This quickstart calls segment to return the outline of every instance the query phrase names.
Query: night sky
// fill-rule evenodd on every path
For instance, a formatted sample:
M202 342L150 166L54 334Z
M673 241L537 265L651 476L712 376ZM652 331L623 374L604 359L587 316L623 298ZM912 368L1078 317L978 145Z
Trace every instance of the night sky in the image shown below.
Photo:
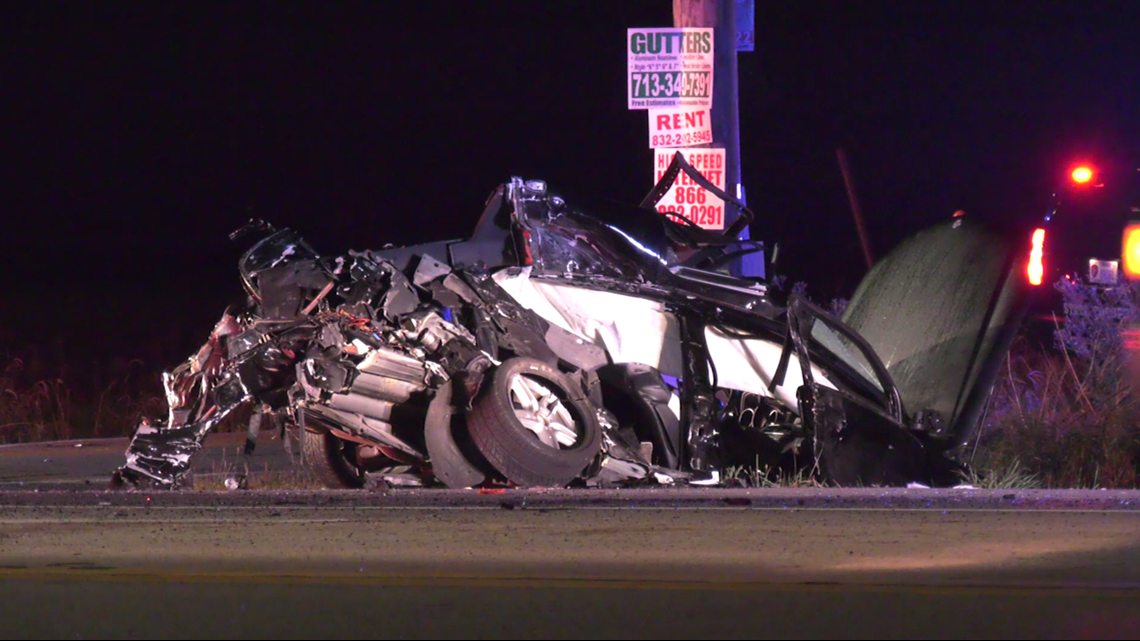
M624 40L627 27L672 26L671 0L604 2L455 0L396 3L32 3L6 5L0 18L1 208L3 212L0 344L66 340L72 353L130 351L138 345L161 345L170 364L184 359L239 290L235 261L242 248L226 235L253 216L299 229L324 253L464 236L470 231L489 192L512 175L545 179L558 191L638 201L653 184L645 112L626 110ZM782 244L780 270L822 298L850 294L865 271L834 150L845 147L876 253L956 210L1008 220L1041 216L1054 182L1076 157L1094 158L1102 166L1136 167L1140 128L1140 3L1051 2L757 3L756 51L739 55L743 181L758 218L752 236Z

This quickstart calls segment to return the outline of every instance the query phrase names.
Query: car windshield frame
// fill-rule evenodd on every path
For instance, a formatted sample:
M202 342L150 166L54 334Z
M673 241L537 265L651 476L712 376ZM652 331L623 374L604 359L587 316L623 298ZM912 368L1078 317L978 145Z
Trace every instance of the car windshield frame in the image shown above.
M298 231L285 227L272 233L256 243L242 255L239 261L239 274L247 290L256 297L260 298L258 290L254 283L259 273L277 266L289 260L318 260L320 256L303 238Z
M884 363L868 342L851 327L801 295L794 294L789 297L789 326L810 322L812 326L803 338L807 344L809 361L812 353L826 355L832 362L832 370L837 363L846 374L845 378L849 384L859 382L864 392L870 393L884 405L891 416L901 424L905 424L907 417L900 393ZM847 356L853 355L849 347L840 343L843 348L842 353L821 341L815 336L816 323L821 323L839 337L847 340L862 356L871 371L867 372L863 364L851 361Z

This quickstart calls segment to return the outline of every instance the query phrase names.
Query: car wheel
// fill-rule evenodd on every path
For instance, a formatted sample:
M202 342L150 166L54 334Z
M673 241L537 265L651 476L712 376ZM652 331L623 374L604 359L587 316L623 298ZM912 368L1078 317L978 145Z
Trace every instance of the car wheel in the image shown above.
M425 443L434 475L449 488L460 489L471 487L484 482L485 474L464 454L453 429L455 423L462 423L453 419L452 394L452 381L447 381L437 391L429 406L425 422Z
M507 360L494 371L480 397L469 412L468 426L472 439L487 461L510 481L523 486L564 486L577 477L600 451L601 430L591 404L560 371L541 361L521 357Z
M302 460L313 472L321 484L328 488L345 488L356 489L364 486L364 473L350 462L355 445L338 438L326 430L305 429L301 430Z

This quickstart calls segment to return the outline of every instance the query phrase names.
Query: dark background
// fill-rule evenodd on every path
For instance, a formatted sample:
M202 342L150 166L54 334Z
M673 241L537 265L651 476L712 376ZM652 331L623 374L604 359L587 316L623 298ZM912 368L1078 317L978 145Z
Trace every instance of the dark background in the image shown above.
M242 248L226 236L252 216L300 229L322 253L463 236L470 231L490 190L513 175L546 179L557 190L608 196L635 202L652 186L645 112L626 110L624 40L627 27L672 26L670 0L628 2L451 0L396 3L6 3L0 16L0 159L0 209L3 213L0 342L10 350L44 344L68 359L142 356L157 366L172 366L196 348L239 287L235 261ZM876 253L956 209L1004 220L1040 218L1053 186L1078 157L1131 172L1140 135L1140 3L1052 2L946 3L757 2L756 51L739 55L743 178L750 203L759 215L752 236L782 245L779 272L806 283L818 300L851 293L865 271L834 150L846 148ZM1086 222L1092 226L1099 210L1089 204Z

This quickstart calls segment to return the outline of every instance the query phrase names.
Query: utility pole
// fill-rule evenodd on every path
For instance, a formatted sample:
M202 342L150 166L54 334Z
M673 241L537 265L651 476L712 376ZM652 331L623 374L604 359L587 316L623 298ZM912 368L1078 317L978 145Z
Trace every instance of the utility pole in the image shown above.
M739 106L736 31L736 0L673 0L674 28L714 28L714 52L713 97L711 113L713 146L725 148L726 164L725 183L726 191L746 203L741 177L741 160L739 126ZM762 252L744 257L742 265L738 260L731 268L736 275L764 277L764 261ZM748 240L750 231L746 227L739 238ZM726 227L731 225L736 216L729 218L726 206Z

